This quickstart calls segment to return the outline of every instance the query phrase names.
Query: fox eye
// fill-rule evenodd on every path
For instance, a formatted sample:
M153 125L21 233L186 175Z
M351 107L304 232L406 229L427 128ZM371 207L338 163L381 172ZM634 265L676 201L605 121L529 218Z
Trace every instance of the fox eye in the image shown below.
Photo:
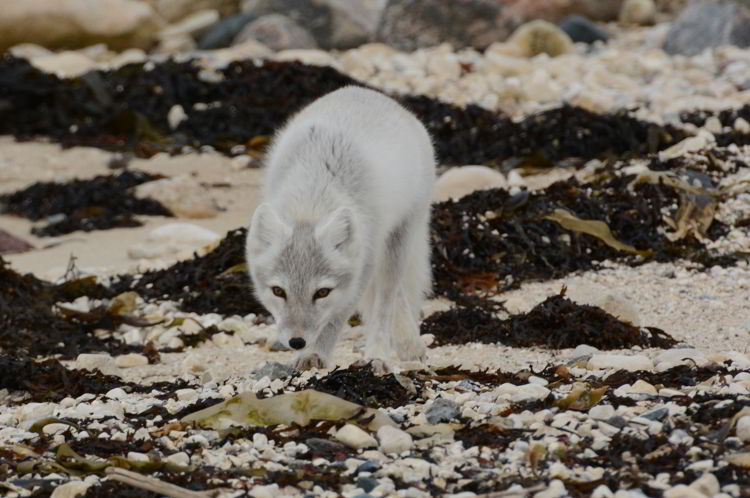
M272 292L275 296L286 299L286 293L283 288L276 286L272 286L274 287L271 287Z
M315 300L327 297L330 294L331 290L330 288L319 288L315 293L313 297L313 300Z

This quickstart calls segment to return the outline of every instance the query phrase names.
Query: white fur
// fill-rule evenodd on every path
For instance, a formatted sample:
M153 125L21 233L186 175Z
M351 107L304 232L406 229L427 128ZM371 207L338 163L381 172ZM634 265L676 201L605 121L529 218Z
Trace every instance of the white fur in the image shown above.
M360 310L367 330L365 357L389 364L395 355L404 360L423 358L426 350L419 336L418 320L422 302L431 287L428 230L430 204L435 182L434 152L426 129L413 115L391 99L377 92L357 87L345 87L320 98L298 113L276 136L268 154L265 202L257 209L248 232L247 255L256 295L276 318L282 342L301 337L307 342L295 363L300 368L328 365L337 337L350 315ZM332 289L327 297L313 301L312 295L320 288ZM272 286L284 288L286 299L273 295Z

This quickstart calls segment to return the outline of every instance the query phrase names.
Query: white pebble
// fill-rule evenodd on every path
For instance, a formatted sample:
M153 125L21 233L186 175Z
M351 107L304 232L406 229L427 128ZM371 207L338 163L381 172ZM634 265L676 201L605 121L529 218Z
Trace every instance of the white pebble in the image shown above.
M376 447L378 442L369 434L357 426L351 424L347 424L338 430L334 436L335 439L348 446L357 449Z

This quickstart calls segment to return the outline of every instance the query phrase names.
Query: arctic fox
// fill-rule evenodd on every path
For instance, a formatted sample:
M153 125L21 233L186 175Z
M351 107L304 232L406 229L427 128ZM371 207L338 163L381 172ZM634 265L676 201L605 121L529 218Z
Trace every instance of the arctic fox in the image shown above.
M418 323L422 302L432 286L428 229L435 178L435 157L430 137L419 120L392 99L371 89L349 86L325 95L304 108L276 135L268 153L264 202L255 211L248 231L246 254L256 296L274 316L281 341L299 352L293 364L298 369L329 367L336 340L350 317L359 310L366 330L365 358L381 369L389 369L395 353L400 360L424 360L427 351L420 337Z

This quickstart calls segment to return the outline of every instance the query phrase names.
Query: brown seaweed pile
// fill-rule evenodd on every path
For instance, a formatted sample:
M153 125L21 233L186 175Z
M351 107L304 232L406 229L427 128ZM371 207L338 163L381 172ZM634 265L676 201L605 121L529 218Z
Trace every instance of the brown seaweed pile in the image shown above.
M628 189L632 176L615 176L598 184L581 184L575 179L557 182L543 190L530 193L525 191L512 195L501 189L477 191L457 201L448 201L434 205L432 225L433 253L432 257L436 293L454 298L464 292L499 292L516 286L522 281L558 278L575 271L591 269L602 260L621 260L635 265L647 260L668 261L683 258L709 266L716 264L732 264L734 257L712 257L703 244L691 235L674 241L665 236L664 212L672 212L681 201L680 193L676 188L663 184L641 183ZM565 223L575 221L578 226L591 220L606 224L609 239L595 236L584 229L575 230ZM727 227L714 219L706 235L713 240L727 232Z
M117 174L100 176L87 180L74 180L66 183L38 182L24 189L10 194L0 195L0 211L25 217L35 221L47 218L49 223L41 227L32 228L32 233L39 236L57 236L78 230L89 231L121 227L132 227L142 225L133 215L149 215L172 216L171 212L160 203L152 199L138 199L130 191L134 186L163 177L136 170L125 170Z
M178 302L184 311L200 313L217 313L225 315L246 315L252 313L259 315L267 315L267 311L255 298L252 292L252 287L246 268L244 250L245 228L231 231L215 249L204 255L188 260L179 262L164 270L152 271L136 277L128 274L121 275L118 281L111 286L110 293L115 294L130 290L136 291L143 299L165 299Z
M162 382L154 384L146 385L124 381L117 376L105 375L98 370L92 370L68 369L55 359L48 359L37 361L23 355L0 354L0 389L7 389L11 391L24 391L30 396L29 400L37 402L58 402L67 397L75 398L87 393L96 394L104 394L116 387L121 387L127 391L132 392L148 393L155 389L170 392L187 387L187 383L181 379L174 383Z
M402 406L411 400L412 396L408 391L396 378L392 373L385 376L376 376L370 364L363 367L351 367L344 369L335 369L324 377L320 378L313 378L301 389L312 389L331 394L343 399L365 406L374 408Z
M55 302L73 299L82 295L100 295L105 292L102 287L86 279L72 283L54 285L38 279L31 274L21 275L10 269L5 261L0 256L0 351L17 355L27 355L33 357L57 354L66 359L71 359L84 352L106 351L111 353L122 352L131 352L132 348L114 338L101 338L92 332L105 324L101 321L108 319L106 313L100 314L98 320L87 321L80 315L66 317L55 310Z
M67 146L88 145L113 150L127 150L145 158L159 151L179 152L183 146L209 145L227 154L236 146L247 146L254 137L270 135L293 113L312 100L337 88L358 82L330 68L291 63L267 61L260 65L251 60L234 62L219 72L219 82L206 82L199 75L201 69L196 62L165 61L146 71L143 64L132 64L113 71L92 71L78 78L63 80L40 71L24 60L5 55L0 58L0 134L11 134L20 138L48 136ZM608 156L639 155L660 150L682 139L684 133L672 127L643 122L624 113L599 115L572 106L543 112L516 123L506 116L471 105L461 108L426 97L402 97L401 101L423 121L434 138L439 160L444 164L464 164L497 163L520 157L546 163L572 157L583 159ZM173 132L167 122L168 111L179 104L188 117Z
M651 327L646 334L641 329L618 319L598 307L578 304L564 297L564 289L560 294L551 296L527 313L520 313L503 320L495 317L489 312L480 308L459 307L435 313L424 320L421 327L421 333L435 335L434 345L463 344L471 342L498 343L513 347L543 346L556 349L573 348L581 344L586 344L602 350L623 349L635 346L669 348L678 343L670 335L659 329Z

